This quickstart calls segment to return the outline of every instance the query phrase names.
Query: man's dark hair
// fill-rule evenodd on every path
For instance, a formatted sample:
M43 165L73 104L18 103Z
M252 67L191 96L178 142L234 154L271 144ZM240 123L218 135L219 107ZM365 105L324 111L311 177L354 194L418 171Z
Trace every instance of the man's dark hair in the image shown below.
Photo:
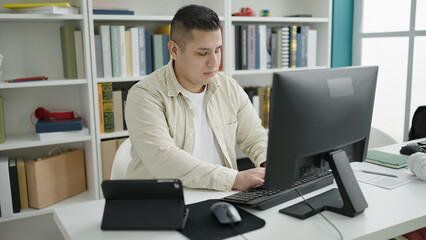
M171 23L170 39L177 43L180 48L184 49L187 41L194 39L191 31L195 29L203 31L215 31L220 29L219 19L216 13L211 9L203 6L195 5L188 5L179 9L176 13Z

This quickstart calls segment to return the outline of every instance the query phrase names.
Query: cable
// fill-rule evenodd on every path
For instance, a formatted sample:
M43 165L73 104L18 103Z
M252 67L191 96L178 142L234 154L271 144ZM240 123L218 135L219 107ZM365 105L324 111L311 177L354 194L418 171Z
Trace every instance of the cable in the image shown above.
M320 212L311 205L304 197L299 191L300 190L296 189L295 190L302 198L307 205L313 210L317 213L321 215L337 232L338 233L341 240L343 240L343 236L339 229L327 218Z
M236 231L244 240L248 240L238 229L232 221L231 224L231 225Z

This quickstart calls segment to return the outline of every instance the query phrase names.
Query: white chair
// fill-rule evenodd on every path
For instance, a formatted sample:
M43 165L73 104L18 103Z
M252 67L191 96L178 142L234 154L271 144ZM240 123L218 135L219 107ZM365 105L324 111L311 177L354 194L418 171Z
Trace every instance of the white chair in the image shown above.
M110 179L124 179L128 166L132 159L131 154L130 155L131 144L130 139L126 139L120 146L117 151L115 155L111 171L111 174Z
M388 145L397 143L397 141L392 137L386 133L374 127L371 127L369 139L368 149L375 148Z

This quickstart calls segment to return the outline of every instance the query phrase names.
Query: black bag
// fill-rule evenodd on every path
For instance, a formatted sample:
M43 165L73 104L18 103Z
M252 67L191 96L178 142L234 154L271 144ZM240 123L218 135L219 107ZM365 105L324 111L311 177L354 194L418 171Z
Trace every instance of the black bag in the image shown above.
M409 132L409 140L412 140L421 138L426 137L426 106L419 106L416 110L413 117L412 122L411 128Z

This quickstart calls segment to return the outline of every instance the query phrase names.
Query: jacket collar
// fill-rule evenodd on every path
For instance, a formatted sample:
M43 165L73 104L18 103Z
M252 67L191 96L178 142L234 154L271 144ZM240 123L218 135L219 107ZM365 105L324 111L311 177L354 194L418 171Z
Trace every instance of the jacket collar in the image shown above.
M174 97L181 93L181 87L176 77L173 66L173 59L171 59L168 63L166 67L166 76L167 92L169 97ZM216 75L215 78L209 85L208 83L208 87L207 91L212 93L213 95L217 90L219 86L220 86L217 80L217 79Z

